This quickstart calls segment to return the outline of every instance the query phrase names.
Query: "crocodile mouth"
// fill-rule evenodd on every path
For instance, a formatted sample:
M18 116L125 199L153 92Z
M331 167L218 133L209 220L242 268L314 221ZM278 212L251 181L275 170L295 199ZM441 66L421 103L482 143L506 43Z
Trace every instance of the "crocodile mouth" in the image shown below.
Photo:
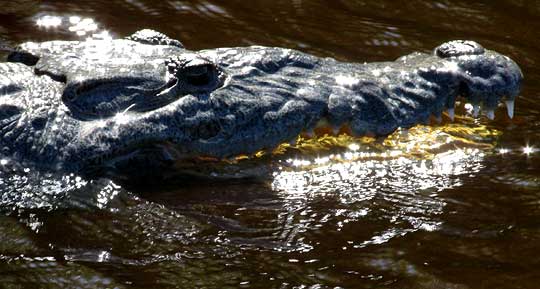
M268 163L268 159L283 159L284 155L297 153L308 159L353 146L359 143L368 145L378 142L382 143L394 140L394 148L400 148L404 143L395 142L397 135L408 129L404 129L386 136L378 138L374 135L355 136L349 125L345 124L338 128L332 126L323 118L314 128L304 130L291 142L284 142L269 150L261 150L248 154L240 154L223 158L206 155L194 156L185 154L179 145L171 139L139 142L92 159L88 172L92 174L105 174L120 180L132 180L136 178L165 180L180 176L192 176L204 178L209 178L224 175L228 178L244 175L235 171L241 167L248 167L263 162ZM422 125L412 126L411 131L419 131L418 127L424 127L415 142L420 142L435 138L435 135L441 132L451 132L460 137L459 143L463 144L463 135L467 135L472 141L466 141L465 145L473 145L485 148L484 144L478 141L479 137L471 134L479 131L471 128L479 123L475 119L479 118L480 106L467 103L465 98L458 98L455 108L449 109L444 114L431 114L427 122ZM506 108L506 115L510 120L514 115L514 100L504 100ZM442 143L431 142L431 146L442 148L450 146L454 148L456 140L449 144L447 140ZM485 111L484 116L488 119L492 119L496 116L493 108ZM415 157L426 152L412 153L406 155ZM492 133L483 131L482 137ZM501 102L498 107L503 110Z

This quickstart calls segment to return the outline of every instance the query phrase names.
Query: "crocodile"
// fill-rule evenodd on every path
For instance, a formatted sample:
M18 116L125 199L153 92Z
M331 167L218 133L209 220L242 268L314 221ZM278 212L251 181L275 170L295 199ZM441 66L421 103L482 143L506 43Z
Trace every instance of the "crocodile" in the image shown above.
M406 128L428 121L431 117L440 118L443 112L453 119L456 100L460 97L473 104L475 116L479 116L480 107L491 120L499 103L505 102L509 117L513 116L514 101L519 92L523 76L517 64L508 57L484 48L474 41L457 40L443 43L430 53L414 52L390 62L350 63L315 56L292 49L256 46L209 49L194 51L186 49L181 42L156 31L145 29L125 38L104 40L27 42L12 50L6 62L0 63L0 145L3 162L7 159L43 170L90 174L150 174L170 169L172 163L209 159L220 160L272 149L320 126L328 127L330 132L378 136L385 136L400 128Z

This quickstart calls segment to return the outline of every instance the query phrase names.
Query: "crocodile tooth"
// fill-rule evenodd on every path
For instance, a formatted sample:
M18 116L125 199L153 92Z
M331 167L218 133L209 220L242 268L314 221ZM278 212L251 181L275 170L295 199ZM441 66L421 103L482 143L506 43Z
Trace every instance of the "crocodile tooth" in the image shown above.
M480 109L480 105L478 104L473 104L473 117L476 118L479 116Z
M486 115L488 119L493 120L495 118L495 114L494 109L489 109L486 111Z
M514 115L514 100L509 100L505 101L505 102L507 110L507 113L510 119L512 119Z
M454 121L455 117L455 109L453 108L448 108L447 113L448 111L448 116L450 117L451 121Z

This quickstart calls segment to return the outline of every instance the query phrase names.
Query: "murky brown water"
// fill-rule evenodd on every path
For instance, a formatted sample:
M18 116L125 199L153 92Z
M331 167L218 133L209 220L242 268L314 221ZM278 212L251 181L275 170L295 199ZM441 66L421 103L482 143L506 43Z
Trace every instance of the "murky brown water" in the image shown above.
M370 158L319 165L314 168L278 171L266 182L237 181L181 185L157 189L153 192L134 193L110 184L104 188L75 180L91 198L89 206L48 209L26 209L16 201L4 207L0 219L0 288L388 288L539 288L540 282L540 152L533 149L540 146L540 1L301 1L145 1L141 0L81 1L0 1L0 41L11 45L24 41L85 38L93 33L106 31L112 36L124 36L142 28L154 28L182 41L190 49L253 45L282 46L348 61L368 61L389 60L416 50L427 51L448 39L474 39L486 47L510 56L520 65L526 78L522 95L517 101L516 117L511 121L499 110L495 121L480 120L466 126L487 125L487 129L502 133L491 149L448 150L432 159L392 158ZM68 22L71 15L93 19L78 27ZM56 28L47 26L53 16L62 17L63 24ZM43 188L54 193L55 187L43 179ZM497 153L500 148L509 149L507 154Z

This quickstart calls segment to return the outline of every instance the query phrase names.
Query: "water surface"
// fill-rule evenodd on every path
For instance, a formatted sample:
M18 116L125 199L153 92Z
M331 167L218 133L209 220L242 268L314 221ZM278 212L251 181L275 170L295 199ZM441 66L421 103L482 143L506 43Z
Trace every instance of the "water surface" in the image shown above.
M392 150L383 148L376 157L359 157L352 161L337 162L305 157L298 163L309 161L316 166L275 171L267 181L235 181L194 183L140 190L123 188L107 180L88 182L74 176L65 176L60 184L37 172L30 172L28 177L39 181L39 188L22 186L18 197L2 195L0 224L0 287L13 288L395 288L537 288L540 280L540 150L540 84L540 3L536 1L310 1L147 1L143 0L79 1L45 1L20 0L0 2L0 44L9 46L25 41L121 37L143 28L153 28L180 40L190 49L253 45L282 46L322 56L357 62L390 60L413 51L428 51L446 40L471 39L514 59L522 68L525 78L522 94L516 101L516 117L511 121L500 107L494 121L482 119L461 123L465 126L497 133L481 140L493 147L449 149L427 158L392 157ZM66 186L70 192L69 201L60 197ZM17 184L22 180L2 180Z

